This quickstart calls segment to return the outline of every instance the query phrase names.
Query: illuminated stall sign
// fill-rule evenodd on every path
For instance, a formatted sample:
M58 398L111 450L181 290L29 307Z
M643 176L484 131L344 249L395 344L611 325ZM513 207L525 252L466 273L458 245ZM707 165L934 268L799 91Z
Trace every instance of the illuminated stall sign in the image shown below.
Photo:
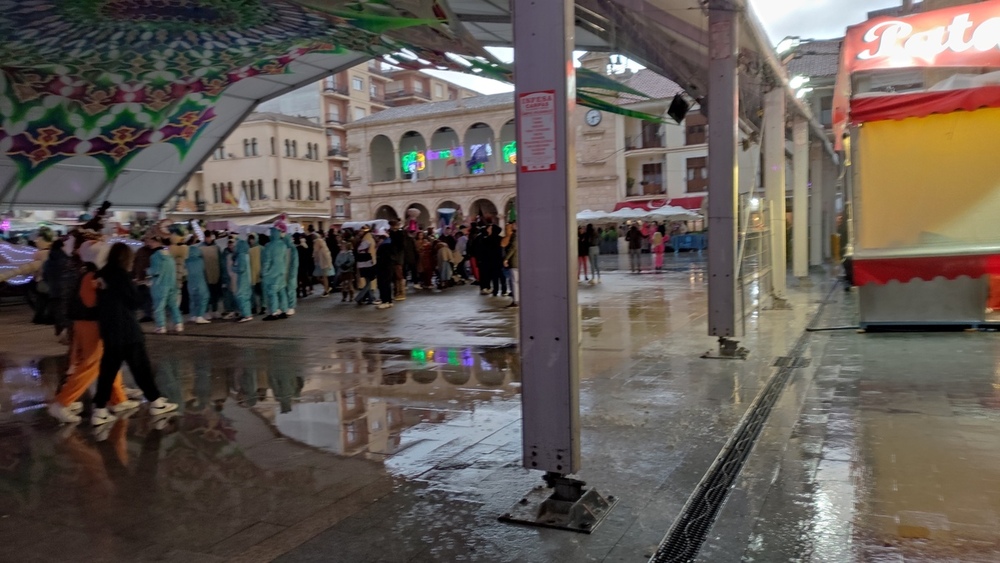
M413 151L402 156L402 164L404 173L415 173L426 169L426 161L427 159L425 153L418 151Z
M505 145L504 145L502 150L504 162L511 164L517 164L517 145L516 141L513 141Z
M835 91L833 118L837 147L842 149L842 137L849 121L850 100L852 95L851 75L857 72L895 69L945 67L1000 68L1000 1L991 1L936 10L900 18L880 17L849 28L842 49L842 58Z

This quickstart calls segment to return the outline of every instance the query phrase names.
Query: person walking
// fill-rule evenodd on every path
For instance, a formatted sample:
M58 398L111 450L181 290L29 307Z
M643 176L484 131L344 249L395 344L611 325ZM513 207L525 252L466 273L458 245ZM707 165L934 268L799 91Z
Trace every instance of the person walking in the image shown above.
M390 239L392 247L393 274L394 294L394 300L398 301L402 301L406 299L406 285L404 272L406 259L406 242L407 234L402 228L399 220L389 220L390 229L388 235Z
M632 273L641 273L641 251L644 237L638 227L633 224L629 229L625 237L628 246L630 266Z
M80 257L84 264L84 272L71 299L68 311L73 323L73 336L70 374L62 384L55 398L48 408L48 413L62 423L75 424L81 421L79 414L83 409L83 404L78 401L98 378L103 349L98 323L97 292L98 284L96 276L99 268L102 245L90 240L81 247ZM129 399L120 370L114 379L109 400L110 410L115 413L125 412L139 407L139 402Z
M354 300L355 263L355 259L349 243L345 242L342 244L334 265L338 278L338 282L342 295L342 302L347 302L349 299Z
M467 282L469 278L467 269L468 259L467 251L468 247L469 239L466 225L459 226L458 234L460 235L456 238L455 253L460 260L455 269L457 274L461 279L463 283Z
M104 348L100 362L97 389L93 402L94 406L91 423L95 427L114 421L116 417L107 408L122 363L127 364L137 384L150 404L149 411L154 417L176 411L179 405L167 401L156 386L142 331L136 319L136 311L142 302L130 275L133 256L131 249L125 243L115 243L109 251L107 264L98 273L101 287L97 292L98 326Z
M257 241L257 237L253 234L248 235L249 254L252 290L252 305L251 312L255 315L262 312L263 306L263 295L261 283L261 254L262 248Z
M419 256L418 272L420 277L420 287L423 289L431 289L435 263L434 249L434 245L428 238L425 232L420 231L416 233L416 246Z
M298 256L297 293L297 298L302 299L313 293L314 289L315 278L319 276L315 273L316 267L312 242L316 238L321 238L314 235L305 236L299 233L293 234L293 247Z
M592 224L588 224L586 230L586 235L589 242L588 252L591 269L591 284L597 283L601 283L599 261L601 246L601 235L598 229L597 231Z
M179 307L176 270L176 263L168 248L163 245L162 239L158 238L159 233L155 233L147 239L147 243L154 251L151 257L149 273L151 281L151 291L154 307L154 320L157 334L165 334L167 330L167 320L166 315L168 311L176 333L184 331L184 322Z
M359 240L355 252L355 258L360 278L360 289L355 300L358 305L372 304L375 300L373 295L372 284L376 276L376 244L369 225L365 225L361 231Z
M252 311L252 288L249 249L248 243L243 240L238 240L235 245L233 260L233 278L230 282L235 298L237 311L239 315L238 322L245 323L253 320Z
M205 269L206 281L209 287L209 299L208 310L206 318L221 317L219 310L219 303L223 296L221 282L220 250L216 243L216 234L213 230L204 232L205 239L201 246Z
M395 290L394 284L395 280L396 264L395 260L396 249L392 241L390 233L383 230L377 233L376 269L377 284L381 303L377 304L377 309L385 309L393 307L393 302Z
M578 242L577 250L578 258L578 281L581 274L582 273L584 281L590 281L588 273L589 254L590 244L587 232L583 226L578 226L577 242Z
M286 314L291 317L296 313L297 299L297 291L299 279L299 255L292 238L286 235L283 240L286 247L287 264L286 275L286 291L287 307Z
M49 287L49 306L54 321L55 335L61 344L69 344L71 340L71 332L72 324L67 315L69 302L74 290L79 274L79 270L74 264L73 251L74 239L57 239L51 247L49 256L43 267L43 276Z
M284 232L284 225L280 222L271 227L269 241L262 249L261 281L268 315L262 320L271 321L289 318L285 312L288 307L286 290L288 261L287 247L282 239Z
M144 244L135 252L134 257L132 275L142 300L141 310L143 315L139 322L153 322L153 304L151 292L149 284L149 269L152 256L154 250L148 245Z
M201 245L191 245L188 250L188 254L185 264L188 274L187 290L189 298L190 313L195 324L207 324L211 323L205 317L209 300L209 290L205 275L205 266Z
M507 306L514 308L519 306L517 299L520 291L519 282L518 257L518 245L516 223L508 223L508 240L505 249L504 261L503 266L510 271L511 277L510 294L512 298L512 303Z
M330 251L324 239L320 237L316 237L313 242L312 257L312 261L315 265L312 275L319 279L323 287L323 292L321 297L328 297L332 292L330 285L330 278L336 274L333 259Z
M660 271L663 269L664 259L665 243L663 234L659 231L653 232L651 243L651 250L654 255L654 267L656 271Z

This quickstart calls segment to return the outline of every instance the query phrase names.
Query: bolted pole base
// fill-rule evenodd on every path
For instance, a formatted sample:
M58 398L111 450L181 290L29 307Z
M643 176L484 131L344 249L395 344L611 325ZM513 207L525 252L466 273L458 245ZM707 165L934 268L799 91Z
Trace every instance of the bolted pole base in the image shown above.
M719 347L717 352L713 353L711 350L702 355L701 358L706 359L735 360L745 360L749 355L750 351L746 348L739 346L739 342L722 336L719 340Z
M507 512L498 519L502 522L591 534L618 503L618 499L610 495L605 497L593 489L586 489L583 481L554 473L547 473L544 478L546 484L538 486L526 495Z

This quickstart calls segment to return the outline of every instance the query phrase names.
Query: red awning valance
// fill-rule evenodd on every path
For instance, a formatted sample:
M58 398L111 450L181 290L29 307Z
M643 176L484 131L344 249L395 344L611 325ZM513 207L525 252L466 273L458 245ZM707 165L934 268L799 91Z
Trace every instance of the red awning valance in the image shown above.
M934 114L944 114L956 111L972 111L983 108L1000 108L1000 86L987 86L969 89L953 90L856 98L851 101L851 119L856 123L891 120L899 120L914 117L924 117Z
M854 258L853 263L853 277L855 285L862 286L871 283L882 285L894 280L905 283L915 279L931 281L938 277L953 279L965 276L975 279L987 275L1000 275L1000 254L977 255L891 258Z

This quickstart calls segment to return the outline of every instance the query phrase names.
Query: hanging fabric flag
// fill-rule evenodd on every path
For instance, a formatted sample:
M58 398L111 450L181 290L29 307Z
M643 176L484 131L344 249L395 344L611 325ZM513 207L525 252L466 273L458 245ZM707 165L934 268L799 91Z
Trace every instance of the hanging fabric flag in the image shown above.
M251 213L251 207L248 199L247 194L245 189L241 189L241 194L239 199L238 206L244 213Z

